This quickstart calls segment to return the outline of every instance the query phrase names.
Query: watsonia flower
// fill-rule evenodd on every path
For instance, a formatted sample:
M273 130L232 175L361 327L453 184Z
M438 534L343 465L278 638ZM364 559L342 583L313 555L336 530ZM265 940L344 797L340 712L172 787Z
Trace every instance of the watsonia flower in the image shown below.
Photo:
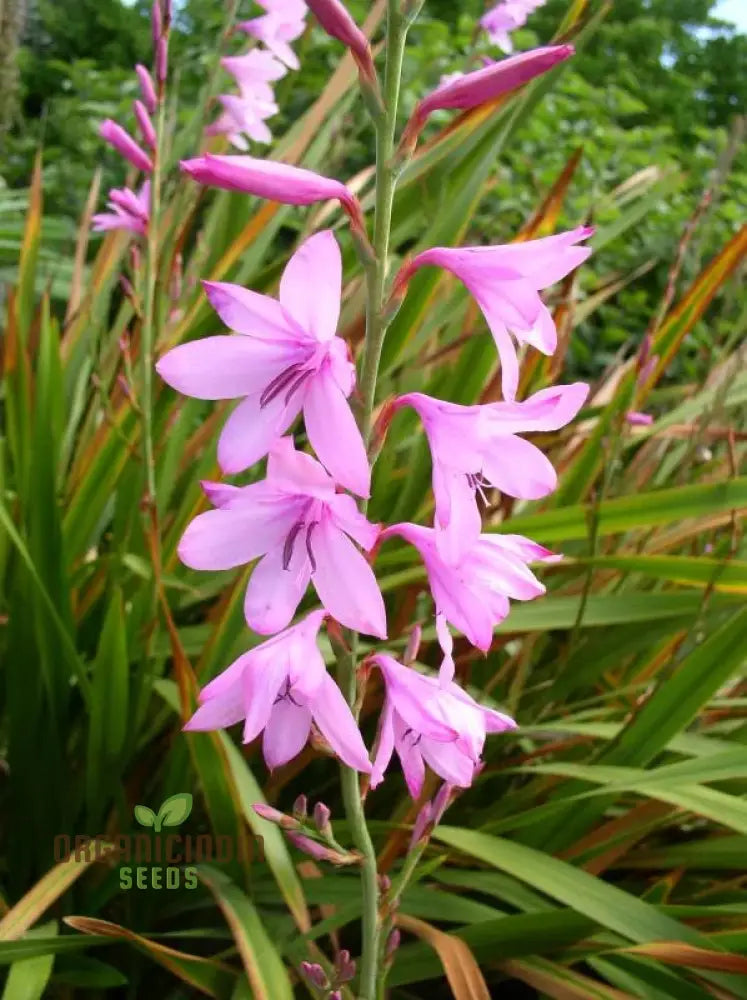
M305 0L258 0L259 5L267 12L263 16L240 22L236 25L237 29L245 32L263 43L275 57L288 67L297 70L300 66L299 60L289 43L297 39L304 32L307 9Z
M94 231L125 230L141 235L146 234L150 208L150 181L145 181L138 194L127 188L110 190L108 198L108 207L110 211L94 215L92 221Z
M425 266L438 266L452 273L464 284L477 301L495 341L500 356L503 394L506 400L514 401L518 387L519 367L512 336L521 344L529 344L547 355L551 355L557 347L557 333L552 316L538 293L563 278L589 257L591 248L576 245L593 234L593 228L581 226L573 230L544 238L497 246L452 248L434 247L421 253L403 267L396 279L396 287L400 290L414 272Z
M374 547L380 530L360 513L352 497L335 491L335 482L310 455L295 451L292 439L282 438L273 447L269 455L266 480L244 487L205 483L202 487L217 509L198 515L188 526L177 549L183 563L197 570L221 570L233 568L263 557L252 572L245 596L244 611L248 625L260 634L270 634L288 626L311 580L323 606L341 625L386 639L386 616L382 597L371 567L353 542L368 552Z
M507 53L511 53L514 49L509 33L525 25L528 15L543 4L546 0L502 0L497 5L485 13L480 20L480 25L485 31L490 41Z
M342 271L339 247L331 231L322 231L309 238L291 258L280 281L279 301L232 284L205 282L206 294L223 321L236 334L214 336L180 345L163 356L156 366L160 376L172 387L189 396L212 400L245 397L229 418L219 438L218 458L224 473L240 472L262 458L302 411L309 439L320 460L339 483L364 498L370 494L370 470L363 441L347 400L355 385L355 372L345 341L335 335L340 307Z
M413 798L418 798L422 790L426 764L452 786L467 787L471 784L480 760L487 732L499 732L517 727L514 720L500 712L480 706L472 697L452 681L445 683L402 665L386 654L376 654L369 660L381 669L386 684L386 696L379 727L379 733L370 786L375 787L381 782L394 750L399 756L408 788Z
M540 449L519 437L520 433L557 430L573 420L588 395L588 386L582 382L543 389L523 402L464 406L439 400L420 393L410 393L396 400L393 407L411 406L420 416L431 449L433 490L436 504L435 524L437 544L446 557L456 558L477 541L481 530L481 519L476 497L491 487L516 498L537 499L550 493L557 486L557 476L552 465Z
M205 731L226 728L244 719L243 741L248 744L263 732L263 754L268 767L274 769L292 760L304 748L314 723L337 756L351 768L368 773L371 767L367 752L354 718L341 692L327 672L317 644L317 636L325 615L325 611L315 611L294 626L245 653L200 692L198 709L184 728L189 731Z

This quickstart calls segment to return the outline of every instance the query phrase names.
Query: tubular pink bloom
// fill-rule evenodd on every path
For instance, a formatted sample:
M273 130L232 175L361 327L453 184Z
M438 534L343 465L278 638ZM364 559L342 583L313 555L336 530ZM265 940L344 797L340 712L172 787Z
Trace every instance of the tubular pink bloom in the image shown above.
M241 90L254 90L258 84L268 84L282 78L287 72L287 68L268 51L259 48L251 50L244 55L221 58L221 66L234 77Z
M151 150L155 150L157 146L157 136L149 115L145 106L140 100L133 101L133 110L144 141Z
M271 100L266 100L256 95L241 94L241 96L231 95L221 95L219 99L224 109L219 118L206 129L207 135L226 134L233 145L243 151L249 147L243 133L250 137L253 141L266 144L272 141L272 133L264 121L278 113L279 107Z
M228 399L245 397L229 418L218 441L218 458L224 473L238 473L260 460L302 411L308 437L320 460L341 485L366 498L370 491L370 470L365 447L347 400L355 385L355 372L345 340L335 335L340 306L342 264L339 247L331 230L313 234L292 256L281 278L279 301L232 284L204 282L209 300L225 324L236 332L238 336L214 336L179 345L161 358L156 367L162 378L180 393L202 399Z
M266 480L242 488L206 485L206 493L219 508L199 515L188 525L177 550L183 563L197 570L220 570L232 568L264 556L253 571L246 592L244 608L247 622L258 633L269 634L287 627L311 581L327 612L344 626L385 639L386 619L383 601L373 571L353 541L367 552L373 548L380 530L360 513L351 495L335 492L335 482L311 456L295 451L291 438L281 438L270 451Z
M439 86L418 104L404 130L401 142L401 149L412 150L429 115L436 110L455 109L466 110L488 102L509 91L513 90L545 72L574 53L574 48L570 45L542 47L493 63L481 69L451 80Z
M386 654L377 654L370 659L381 669L386 685L386 697L380 723L378 742L371 778L371 788L381 783L394 749L399 756L408 788L413 798L417 800L422 790L426 764L450 785L467 788L472 782L483 749L486 733L516 728L515 720L494 710L482 707L453 681L442 683L411 668L405 667Z
M155 112L157 105L157 100L156 93L152 78L147 68L141 64L136 64L135 70L139 80L142 98L148 112L151 114Z
M126 188L110 190L108 203L111 212L94 215L92 220L94 231L105 231L121 229L142 235L146 234L150 208L150 181L145 181L138 195Z
M342 694L327 672L317 644L317 636L326 612L315 611L291 628L245 653L200 692L198 709L183 729L190 731L206 731L225 728L244 719L243 742L250 743L263 731L263 756L269 768L274 769L290 761L302 750L308 739L313 721L337 756L350 767L368 774L371 767L366 749L354 719Z
M161 85L166 81L168 72L168 41L165 35L160 38L156 44L155 59L156 79Z
M491 645L493 630L509 613L509 599L531 600L544 593L545 589L527 566L529 561L552 561L559 558L543 547L520 535L500 534L483 534L456 559L446 559L438 547L435 529L406 523L386 527L379 536L382 541L395 535L403 538L417 548L424 562L436 610L439 639L446 655L440 676L449 681L454 672L449 647L450 639L445 624L449 622L463 633L473 645L486 652Z
M544 4L544 0L503 0L480 19L480 25L486 32L491 42L507 53L513 52L513 46L509 33L524 25L530 13Z
M556 473L551 463L536 446L518 437L518 433L556 430L571 422L588 396L588 386L582 382L542 390L523 402L465 406L446 402L418 393L412 393L398 398L393 407L411 406L420 416L431 449L433 488L436 504L436 539L443 554L448 558L456 558L477 541L481 530L481 519L475 496L492 487L517 498L537 499L553 491L557 484Z
M644 412L632 411L628 411L625 416L625 420L632 426L650 426L653 422L653 416Z
M530 344L546 355L551 355L557 347L557 334L552 317L538 293L565 276L586 260L591 253L591 248L575 245L593 234L593 228L582 226L564 233L526 242L489 247L433 248L417 255L397 276L397 285L401 287L415 271L424 266L432 265L441 267L453 274L464 284L477 301L495 341L501 359L503 396L513 402L518 386L518 358L509 333L520 343Z
M273 55L289 68L297 69L301 66L289 43L299 37L305 29L306 5L304 0L259 0L260 4L267 12L264 16L237 23L236 27L264 43Z
M309 170L281 162L244 156L204 154L204 156L180 162L180 167L199 183L249 194L286 204L307 205L320 201L339 200L353 222L363 228L361 208L354 194L341 182L321 175Z
M340 0L306 0L307 5L314 14L322 27L329 35L339 40L349 49L361 71L370 79L374 78L375 74L370 46L366 37Z
M122 127L111 119L107 119L100 125L99 132L100 136L135 167L143 172L150 173L152 169L152 162L146 153Z

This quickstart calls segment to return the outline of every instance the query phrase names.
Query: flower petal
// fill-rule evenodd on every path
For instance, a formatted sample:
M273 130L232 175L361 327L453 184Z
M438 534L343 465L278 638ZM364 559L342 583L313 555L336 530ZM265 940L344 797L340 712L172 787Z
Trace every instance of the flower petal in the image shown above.
M391 701L388 697L385 701L382 713L380 717L376 751L371 776L370 785L372 789L378 786L383 780L385 772L390 762L394 748L394 714Z
M288 567L284 568L284 551L282 545L272 549L255 567L246 590L244 605L245 618L250 627L261 634L271 634L285 628L290 622L308 586L311 568L302 537L296 537Z
M254 504L235 509L216 509L200 514L191 521L180 540L177 551L182 562L191 568L201 570L224 570L248 563L274 546L278 545L290 529L296 516L295 506L275 503L264 505Z
M372 569L364 557L342 531L326 518L316 527L310 544L316 561L316 568L312 575L312 581L323 605L338 622L352 629L386 639L386 615L382 596Z
M233 399L260 391L288 365L288 352L273 343L226 335L216 335L180 345L167 352L156 364L156 369L163 380L172 387L185 395L200 399L212 400Z
M465 752L458 746L456 742L448 744L422 739L419 748L423 758L431 769L449 783L461 787L469 787L472 783L474 774L475 764Z
M304 419L309 439L319 459L338 483L362 498L370 496L370 469L364 443L348 403L326 364L319 371L309 382L303 405Z
M203 281L203 286L210 303L227 327L241 334L273 342L288 342L289 345L298 341L297 331L289 321L280 303L271 297L260 294L236 284L219 282Z
M350 767L365 773L370 773L371 765L366 748L357 725L348 705L336 683L327 674L319 688L309 702L314 721L322 734L337 756Z
M314 234L301 245L289 260L281 279L279 293L280 304L303 330L320 342L329 341L335 334L339 317L342 282L342 264L339 246L331 230L326 230Z
M492 485L510 496L525 499L535 499L546 496L557 487L557 476L553 465L536 446L516 436L508 436L495 440L490 454L486 456L483 467L483 472Z
M406 728L401 719L395 716L395 747L401 763L406 784L413 799L417 799L421 793L425 776L425 768L422 755L412 733L406 733Z
M267 657L255 658L243 677L244 689L244 704L245 722L243 734L243 743L251 743L267 725L277 696L287 678L287 671L282 656L271 655Z
M280 699L273 706L264 732L262 745L263 755L268 767L272 770L287 763L299 754L308 740L311 724L311 713L308 707L294 704L289 699Z
M301 402L297 394L287 403L281 394L262 408L259 394L255 394L246 398L233 410L221 432L218 443L218 461L224 473L234 474L246 469L265 456L277 439L283 435L298 414Z

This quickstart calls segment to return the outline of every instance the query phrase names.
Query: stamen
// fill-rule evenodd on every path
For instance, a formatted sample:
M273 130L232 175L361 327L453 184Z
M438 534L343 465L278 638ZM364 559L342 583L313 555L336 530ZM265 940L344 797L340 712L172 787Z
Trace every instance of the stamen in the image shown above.
M476 491L486 506L490 506L485 490L487 488L491 485L488 481L484 479L481 473L474 474L468 473L467 476L468 482L471 488Z
M305 539L306 548L313 572L315 572L317 567L311 544L312 534L319 522L315 521L310 523L307 529Z
M296 363L285 369L270 382L265 388L260 397L260 408L263 408L279 395L295 378L297 374L304 366L300 363Z
M292 559L295 542L298 535L304 526L304 521L301 519L293 525L286 538L283 549L283 558L282 565L284 570L289 570L290 564Z
M285 403L288 403L293 395L312 374L312 369L307 369L303 371L293 383L288 390L285 397Z

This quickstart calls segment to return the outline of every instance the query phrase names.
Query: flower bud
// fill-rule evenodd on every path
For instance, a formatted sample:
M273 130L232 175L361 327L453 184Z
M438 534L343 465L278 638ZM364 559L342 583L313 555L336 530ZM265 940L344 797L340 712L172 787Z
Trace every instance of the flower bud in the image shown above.
M154 128L145 106L140 100L133 101L133 109L142 136L145 143L151 150L155 150L157 146L157 136Z
M160 85L166 81L168 69L168 44L165 37L160 37L156 45L156 78Z
M328 838L332 837L332 828L330 823L331 811L324 803L317 802L313 811L313 817L316 828L324 837Z
M637 376L637 385L642 386L646 384L657 367L659 360L659 356L655 354L650 356L639 370Z
M148 69L143 64L136 64L135 70L139 80L142 98L147 109L150 114L155 112L157 105L157 98L153 81Z
M162 36L163 30L162 13L160 0L153 0L151 15L152 36L155 47Z
M418 845L425 840L432 825L433 817L433 809L432 804L429 800L422 807L419 812L414 825L408 850L412 850Z
M318 963L309 963L307 960L300 963L300 971L310 984L319 989L327 989L329 982L323 968Z
M396 928L391 931L386 943L385 956L387 960L391 960L391 959L399 946L401 941L401 934L398 928Z
M288 830L295 830L300 828L300 824L297 819L287 815L272 807L264 803L257 803L253 805L254 811L262 818L269 822L274 823L283 829Z
M143 172L150 173L152 169L152 162L146 153L120 125L110 118L101 123L99 130L100 136L135 167Z
M327 33L347 46L357 65L362 78L369 82L377 80L369 42L340 0L306 0L307 5Z
M313 840L306 835L294 832L287 832L287 836L291 843L304 853L316 860L329 862L333 864L342 866L356 864L360 861L360 854L356 852L341 852L328 847Z
M294 802L292 809L292 814L297 820L302 821L306 819L307 813L307 799L305 795L299 795Z
M349 950L343 949L338 954L335 961L335 967L338 983L342 984L353 979L356 971L356 962L352 959Z
M412 629L409 636L403 659L404 664L409 665L416 661L422 637L422 626L415 624Z
M342 1000L342 992L339 990L333 990L328 996L328 1000Z
M646 413L634 411L628 411L625 415L626 422L632 426L650 426L653 422L653 416Z

